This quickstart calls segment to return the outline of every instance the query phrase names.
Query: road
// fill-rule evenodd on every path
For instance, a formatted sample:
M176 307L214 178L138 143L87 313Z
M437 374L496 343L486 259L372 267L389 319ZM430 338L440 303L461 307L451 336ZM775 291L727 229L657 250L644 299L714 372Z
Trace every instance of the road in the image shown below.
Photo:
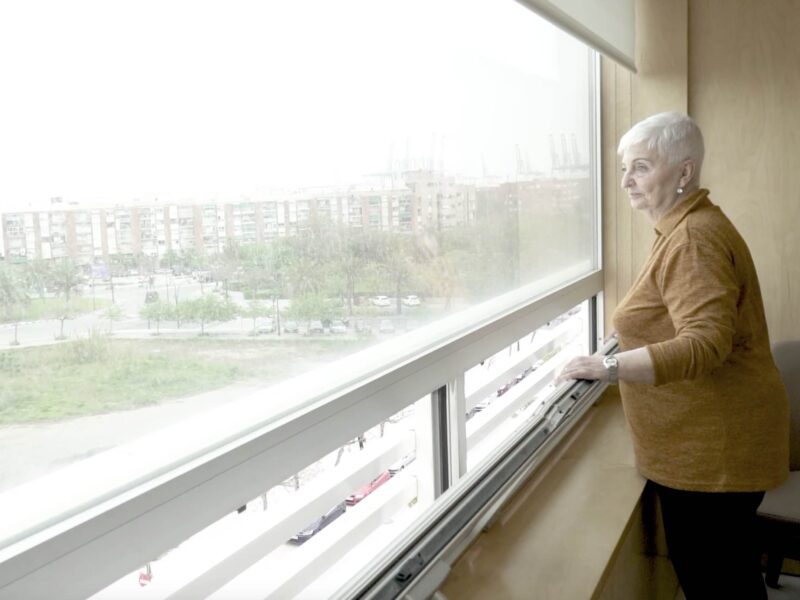
M186 397L143 408L65 420L60 422L4 426L0 428L0 456L14 458L0 461L0 492L65 466L71 463L128 442L152 432L155 424L159 427L166 427L192 415L230 401L260 387L255 383L233 385L217 390Z
M139 317L147 289L136 281L128 279L114 284L114 301L121 310L122 318L111 323L105 315L105 308L71 319L64 321L64 335L68 338L85 337L93 331L126 330L147 330L147 322ZM198 297L205 291L213 288L213 283L203 284L201 292L201 284L189 277L179 277L156 275L154 288L164 300L174 301L176 291L180 300L190 300ZM62 326L58 318L19 323L17 337L22 346L54 344ZM107 284L86 286L83 292L83 297L111 301L111 290ZM14 337L14 324L0 324L0 347L9 347ZM235 302L243 302L241 293L234 292L230 295ZM227 324L233 331L239 329L239 323L235 325Z

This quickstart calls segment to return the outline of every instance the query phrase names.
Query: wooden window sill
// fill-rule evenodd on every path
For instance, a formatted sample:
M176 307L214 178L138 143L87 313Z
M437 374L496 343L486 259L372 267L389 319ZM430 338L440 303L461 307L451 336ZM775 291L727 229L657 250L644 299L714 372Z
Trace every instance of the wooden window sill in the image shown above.
M656 579L664 580L663 597L674 598L676 585L668 561L654 552L647 556L642 514L642 499L646 481L635 469L632 445L616 387L610 387L587 415L587 419L562 445L539 471L502 510L498 518L453 565L449 576L440 590L448 599L558 598L569 599L619 597Z

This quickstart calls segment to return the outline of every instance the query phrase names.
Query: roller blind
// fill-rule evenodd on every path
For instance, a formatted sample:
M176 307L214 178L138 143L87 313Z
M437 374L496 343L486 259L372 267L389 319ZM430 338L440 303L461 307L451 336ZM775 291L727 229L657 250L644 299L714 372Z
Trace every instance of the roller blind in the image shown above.
M604 54L632 71L636 72L635 59L635 33L634 0L516 0L581 40L591 47Z

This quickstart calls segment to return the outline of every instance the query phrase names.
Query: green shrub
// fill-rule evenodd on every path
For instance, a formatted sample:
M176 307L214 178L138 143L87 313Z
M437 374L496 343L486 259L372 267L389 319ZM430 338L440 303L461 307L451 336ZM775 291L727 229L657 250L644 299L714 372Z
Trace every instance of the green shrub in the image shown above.
M73 365L80 365L104 362L109 358L109 341L107 337L101 334L96 331L92 331L87 337L78 339L58 346L60 363L66 366Z

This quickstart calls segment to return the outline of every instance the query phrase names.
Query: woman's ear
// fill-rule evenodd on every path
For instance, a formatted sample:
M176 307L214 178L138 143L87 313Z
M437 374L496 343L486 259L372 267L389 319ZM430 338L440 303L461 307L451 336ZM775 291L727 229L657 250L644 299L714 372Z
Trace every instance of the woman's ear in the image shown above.
M681 172L681 176L679 182L680 187L686 187L692 180L694 176L695 172L695 164L693 160L687 159L682 163Z

